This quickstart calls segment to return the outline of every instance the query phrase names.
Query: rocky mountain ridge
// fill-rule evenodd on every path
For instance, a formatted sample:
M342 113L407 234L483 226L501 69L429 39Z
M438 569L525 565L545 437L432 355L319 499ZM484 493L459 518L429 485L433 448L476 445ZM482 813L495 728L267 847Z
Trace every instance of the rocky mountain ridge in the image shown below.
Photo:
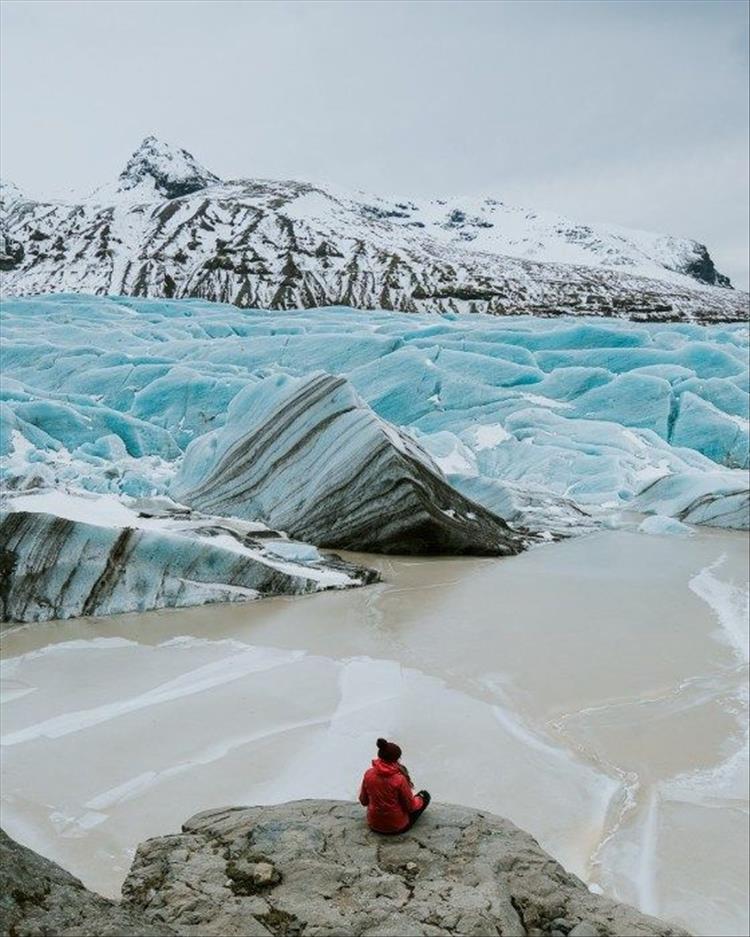
M705 246L695 241L604 225L578 224L552 214L515 208L493 198L435 199L427 201L389 199L302 182L249 179L222 181L187 152L148 136L128 161L117 181L74 203L29 199L10 183L3 184L0 211L0 265L5 293L20 295L55 292L76 292L176 298L196 297L248 307L286 309L343 304L359 308L433 312L557 315L565 313L652 319L739 320L747 315L747 295L731 290L729 280L717 270Z

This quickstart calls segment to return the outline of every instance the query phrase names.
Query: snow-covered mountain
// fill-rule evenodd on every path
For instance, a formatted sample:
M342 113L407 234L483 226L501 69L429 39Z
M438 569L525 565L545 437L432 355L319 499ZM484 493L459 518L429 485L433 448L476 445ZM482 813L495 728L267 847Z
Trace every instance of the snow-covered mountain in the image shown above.
M190 153L183 149L172 147L150 135L132 155L115 183L98 189L91 195L90 200L99 203L114 201L130 201L134 203L155 202L177 198L195 193L221 181L218 177L200 165Z
M394 200L301 182L248 179L223 181L199 164L190 153L148 136L129 160L118 179L77 203L29 200L12 184L3 184L0 211L0 260L5 292L18 295L61 291L163 297L197 297L249 307L286 309L341 304L357 307L420 311L557 314L572 313L657 319L739 320L747 315L747 294L732 290L728 279L718 272L706 248L695 241L610 226L577 224L555 215L515 208L493 198Z

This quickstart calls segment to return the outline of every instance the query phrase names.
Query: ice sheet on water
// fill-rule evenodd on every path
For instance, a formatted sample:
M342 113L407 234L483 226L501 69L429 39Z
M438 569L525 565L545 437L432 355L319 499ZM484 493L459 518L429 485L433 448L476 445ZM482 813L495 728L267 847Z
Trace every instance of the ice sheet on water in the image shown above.
M470 477L475 497L490 507L519 502L509 491L527 490L573 501L584 508L622 508L659 477L674 477L680 498L664 483L658 513L684 512L693 489L737 500L748 465L748 328L743 325L654 324L512 317L415 315L339 307L291 312L249 310L197 300L178 301L60 295L5 301L3 315L3 384L0 405L0 450L3 478L14 487L77 485L94 491L142 496L166 493L190 442L220 427L259 381L274 375L303 376L319 369L344 375L380 417L408 430L466 490ZM697 505L690 499L692 518L715 522L727 513L717 503ZM733 524L743 514L730 507Z
M687 523L742 529L750 527L750 494L744 472L709 472L700 473L686 473L665 476L647 487L633 502L634 507L645 512L671 516Z
M312 546L285 540L275 531L257 531L257 525L176 510L179 506L161 499L161 514L152 513L160 502L125 501L112 495L72 494L55 490L49 492L5 497L0 517L0 542L14 557L13 574L7 577L2 613L3 620L22 622L195 605L210 602L245 601L262 596L306 593L332 588L348 588L368 580L369 575L342 561L331 562Z
M669 517L658 514L654 514L643 520L637 529L643 533L653 534L663 536L673 536L688 537L693 535L692 528L673 517Z

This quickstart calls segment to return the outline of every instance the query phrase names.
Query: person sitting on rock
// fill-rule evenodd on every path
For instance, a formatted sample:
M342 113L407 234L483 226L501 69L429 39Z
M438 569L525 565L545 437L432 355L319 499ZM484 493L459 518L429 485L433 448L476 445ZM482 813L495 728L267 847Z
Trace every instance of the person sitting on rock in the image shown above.
M411 828L430 803L430 795L425 789L414 795L412 782L407 768L399 763L402 752L401 747L380 737L377 741L378 757L372 761L372 766L365 772L360 789L359 802L367 808L367 823L372 830L378 833L391 835L402 833Z

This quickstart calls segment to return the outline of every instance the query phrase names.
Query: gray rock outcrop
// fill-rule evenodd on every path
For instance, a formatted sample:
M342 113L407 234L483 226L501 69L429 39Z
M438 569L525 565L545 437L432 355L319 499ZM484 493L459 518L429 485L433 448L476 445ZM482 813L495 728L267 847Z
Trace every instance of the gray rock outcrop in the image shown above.
M47 934L56 937L152 937L176 933L166 925L152 922L134 908L123 906L91 892L76 878L54 863L16 842L0 829L0 937L40 937Z
M377 836L366 828L360 806L352 803L310 800L264 807L218 809L196 815L183 825L183 833L148 840L140 846L123 887L124 905L188 937L276 935L315 937L342 935L478 935L661 935L672 937L686 932L604 897L595 895L540 848L533 838L498 816L462 807L433 804L412 831L400 837Z
M150 839L140 845L122 890L123 900L118 904L93 893L66 871L0 832L0 937L130 937L174 934L189 937L405 937L451 935L466 937L544 937L682 937L687 932L590 891L541 849L534 839L503 818L468 808L434 803L413 830L400 837L377 836L366 828L359 804L309 800L271 806L222 808L198 814L185 823L180 834Z

